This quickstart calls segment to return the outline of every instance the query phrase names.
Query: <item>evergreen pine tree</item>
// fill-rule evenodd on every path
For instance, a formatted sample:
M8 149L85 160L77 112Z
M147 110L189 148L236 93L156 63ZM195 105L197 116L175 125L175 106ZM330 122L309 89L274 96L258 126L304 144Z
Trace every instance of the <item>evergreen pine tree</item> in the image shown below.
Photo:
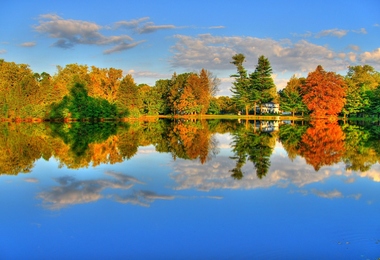
M258 64L254 72L250 74L251 86L256 92L258 97L257 101L261 104L273 101L277 98L276 87L273 80L271 76L272 70L270 63L268 59L262 55L258 59ZM255 105L255 112L256 110L256 103Z

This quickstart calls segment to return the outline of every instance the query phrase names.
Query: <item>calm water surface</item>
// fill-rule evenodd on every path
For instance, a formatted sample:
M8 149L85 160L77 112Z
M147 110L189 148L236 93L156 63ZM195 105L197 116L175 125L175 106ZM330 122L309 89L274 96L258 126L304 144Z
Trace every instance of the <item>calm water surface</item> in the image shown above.
M112 123L94 124L84 123L62 124L0 124L0 241L0 259L245 259L380 259L380 244L380 127L375 125L345 124L338 122L319 121L306 123L243 121L161 121L156 122Z

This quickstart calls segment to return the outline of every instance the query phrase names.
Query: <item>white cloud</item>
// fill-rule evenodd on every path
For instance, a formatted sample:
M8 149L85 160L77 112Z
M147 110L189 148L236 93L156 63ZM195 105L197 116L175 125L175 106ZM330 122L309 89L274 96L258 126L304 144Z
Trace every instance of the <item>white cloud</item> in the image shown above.
M322 37L331 36L340 38L344 36L348 33L348 30L336 29L336 28L334 29L324 30L318 33L316 33L315 37L318 38Z
M39 24L34 27L37 32L47 35L49 38L58 39L52 46L63 48L71 48L78 44L91 45L116 45L112 49L106 50L104 53L108 54L114 52L125 50L137 46L140 42L133 42L133 39L129 35L110 36L106 36L100 33L100 31L103 27L95 23L85 21L66 19L54 14L46 14L39 17Z
M151 18L147 17L143 17L143 18L136 19L129 21L122 21L116 22L114 27L116 28L131 29L140 34L152 33L157 31L160 30L169 29L173 29L178 28L174 25L169 24L167 25L156 25L152 22L146 22Z
M164 79L170 79L172 75L173 74L154 72L156 71L150 71L134 69L131 69L126 72L126 74L132 75L135 80L141 83L147 84L151 86L155 85L155 83L157 80Z
M360 55L360 58L363 63L377 63L377 65L380 61L380 48L378 48L370 52L365 52Z
M353 51L359 51L360 49L361 48L357 45L352 45L354 44L347 46Z
M128 21L120 21L115 23L115 27L118 28L123 28L128 29L132 28L132 29L136 28L142 23L150 19L149 17L143 17L141 18Z
M155 78L160 79L169 78L172 76L169 74L164 74L156 72L150 71L140 71L132 69L128 71L127 74L131 74L134 78L138 77L139 78Z
M289 78L278 78L274 79L274 82L277 88L277 90L280 90L286 87L287 83L289 80Z
M166 29L174 29L177 27L173 25L156 25L152 22L147 22L141 27L137 29L138 33L142 34L155 32L156 31Z
M367 30L364 28L362 28L358 30L352 30L352 32L360 34L367 34Z
M356 54L352 52L350 52L347 54L350 61L352 62L356 62Z
M309 31L307 31L307 32L303 34L294 33L290 34L295 37L305 38L312 37L313 35L313 33Z
M208 27L208 29L223 29L226 27L224 26L212 26Z
M7 51L4 49L0 49L0 54L5 54Z
M237 53L243 53L246 57L245 67L249 70L253 71L257 63L257 58L261 55L268 57L275 73L290 71L293 73L314 71L317 65L322 65L326 70L340 71L346 69L350 62L339 53L336 53L327 47L314 44L304 40L293 43L288 40L277 41L272 39L266 39L251 37L241 37L213 36L209 34L203 34L196 37L181 35L176 35L177 42L172 48L174 54L171 61L172 67L180 67L194 70L202 67L211 70L235 70L234 66L230 62L233 55Z
M235 80L233 78L229 77L227 78L220 78L221 83L226 83L224 82L231 83Z
M341 38L345 36L350 32L356 33L359 34L367 34L367 30L365 28L361 28L357 30L346 30L335 28L334 29L330 29L319 31L321 32L313 33L309 31L303 34L293 33L292 32L292 36L297 37L306 38L314 36L315 38L328 37L336 37Z
M34 42L25 42L21 44L20 45L20 46L25 47L33 47L37 44Z
M109 54L117 52L119 52L133 48L142 43L145 42L144 40L142 41L131 43L121 43L110 49L105 50L103 53L105 54Z

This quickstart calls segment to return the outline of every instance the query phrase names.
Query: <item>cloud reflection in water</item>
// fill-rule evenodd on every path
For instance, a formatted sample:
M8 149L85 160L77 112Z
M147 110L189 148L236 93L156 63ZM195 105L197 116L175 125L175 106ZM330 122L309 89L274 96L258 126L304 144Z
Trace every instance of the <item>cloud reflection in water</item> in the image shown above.
M284 156L283 149L281 143L277 142L276 147L277 151L272 154L271 159L271 166L266 176L260 180L257 176L255 169L252 163L248 162L243 166L244 176L241 180L232 179L230 169L234 168L234 162L225 156L220 156L202 165L198 163L186 160L177 160L172 163L174 172L171 176L176 183L175 190L195 189L208 192L208 191L222 189L252 189L276 187L289 188L291 192L299 192L305 195L313 194L321 198L353 198L357 200L361 198L361 193L349 194L344 194L335 188L331 191L322 191L308 188L309 185L317 183L321 184L327 182L329 179L339 177L345 185L349 185L359 178L368 178L377 182L377 176L380 172L377 169L377 165L373 166L371 170L364 173L353 171L346 171L344 163L339 163L329 166L325 166L318 171L306 163L304 158L298 156L292 161Z
M173 199L173 196L159 195L150 191L135 191L130 195L111 195L106 197L101 193L106 189L116 189L127 190L131 188L136 184L145 184L134 177L111 171L106 171L105 173L114 179L79 180L71 176L65 176L54 179L60 185L58 186L52 187L50 191L43 192L39 193L37 197L43 200L42 204L47 208L54 210L63 208L71 205L88 203L97 201L103 198L114 198L116 202L125 203L130 203L143 206L147 206L155 200L158 199Z

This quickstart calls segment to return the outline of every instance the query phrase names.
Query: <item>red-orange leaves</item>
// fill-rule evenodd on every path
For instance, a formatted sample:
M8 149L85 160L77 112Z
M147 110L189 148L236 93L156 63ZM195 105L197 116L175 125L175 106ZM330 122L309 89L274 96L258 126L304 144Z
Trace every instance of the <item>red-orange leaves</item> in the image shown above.
M344 81L342 77L338 75L333 72L327 72L323 70L322 66L319 65L314 72L309 73L305 83L301 88L301 91L303 95L303 101L306 105L308 109L312 111L312 116L315 117L336 116L339 112L340 113L345 103L346 90L346 86Z
M305 159L307 163L312 165L317 172L322 165L331 165L340 161L343 155L345 150L344 141L345 136L341 128L336 121L334 122L327 120L316 120L310 123L313 125L303 134L301 143L300 144L300 153Z

